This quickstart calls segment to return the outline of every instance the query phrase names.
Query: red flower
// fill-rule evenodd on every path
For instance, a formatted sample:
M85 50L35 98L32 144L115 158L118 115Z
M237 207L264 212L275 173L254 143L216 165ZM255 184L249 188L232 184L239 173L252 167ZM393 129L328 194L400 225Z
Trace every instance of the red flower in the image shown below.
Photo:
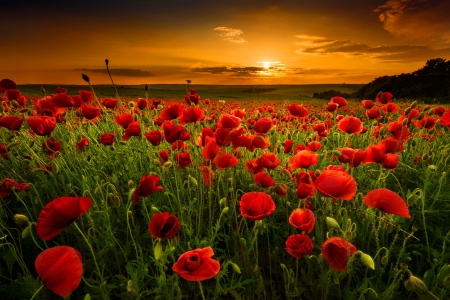
M79 90L79 94L81 98L84 103L87 103L91 101L93 97L93 92L85 90Z
M13 193L13 189L18 192L23 190L27 192L30 188L28 184L26 183L19 183L9 178L4 178L4 180L0 182L0 198L5 198L7 197Z
M338 124L338 128L342 131L351 134L356 133L358 134L362 132L363 128L362 122L358 118L350 116L348 116L341 119Z
M20 90L13 89L9 89L4 92L4 94L7 100L18 100L21 95L21 94Z
M55 117L43 116L39 116L37 117L33 117L25 119L28 124L36 135L43 136L50 135L55 128L56 126L56 119Z
M295 104L291 104L288 106L288 110L291 115L299 117L304 117L308 116L308 110L301 105Z
M138 98L137 103L137 107L141 110L143 110L148 107L148 103L146 99L142 98Z
M54 107L59 108L73 107L75 103L73 99L68 95L65 93L56 93L58 94L53 94L50 100L50 104Z
M245 168L253 175L263 171L264 168L262 164L262 160L263 159L259 158L255 160L250 160L246 162Z
M307 146L307 147L310 151L315 152L321 149L322 146L320 142L316 141L311 141Z
M356 192L357 185L355 179L350 175L346 172L328 169L329 170L323 170L320 176L315 179L314 185L317 190L326 197L330 197L334 199L351 200L355 196Z
M211 187L212 185L212 183L215 177L215 174L209 167L205 166L199 166L200 171L201 169L202 177L204 182L207 187Z
M241 120L241 119L232 115L228 114L221 114L217 123L217 125L220 129L221 128L231 129L239 127Z
M162 133L158 130L154 130L150 132L144 134L145 138L153 145L156 146L160 144L161 142L162 137Z
M91 120L99 116L100 116L101 113L100 108L95 106L85 104L81 106L81 112L84 118Z
M9 79L2 79L0 82L0 91L1 93L1 89L7 90L12 89L17 89L17 86L15 82Z
M361 102L364 108L369 109L371 109L374 105L373 101L371 100L362 100Z
M53 292L58 295L65 298L69 296L71 292L75 290L79 286L83 272L82 259L81 254L73 248L68 246L57 246L45 250L38 255L35 261L35 267L37 272L41 278L44 285Z
M284 143L284 152L285 154L290 153L293 147L294 143L292 140L286 140Z
M176 153L175 156L175 161L177 162L179 170L187 167L192 164L193 160L192 160L189 152L185 152L187 153Z
M275 204L271 196L265 193L261 192L249 192L242 195L240 202L240 207L241 215L245 218L252 220L260 220L274 213L276 208Z
M375 109L371 109L367 110L365 114L366 114L367 118L372 119L379 119L380 117L380 113L379 109L373 108Z
M440 117L445 113L446 109L446 108L442 106L438 106L434 108L433 111L435 115Z
M390 153L386 153L384 159L382 163L383 167L389 169L393 169L398 165L399 159L398 155Z
M137 205L140 197L148 197L152 195L153 193L165 189L161 186L158 186L158 182L160 181L160 177L156 175L146 175L141 178L141 180L139 185L135 190L133 196L133 204Z
M159 156L159 157L162 164L163 164L168 161L169 155L169 154L168 150L162 150L158 152Z
M82 137L79 142L76 142L76 148L77 152L83 152L85 147L89 145L89 142L87 138L83 137Z
M191 89L189 94L185 95L185 101L189 106L192 103L196 105L197 105L200 99L200 97L195 89Z
M184 109L183 113L179 118L180 124L190 123L194 123L199 121L203 119L205 117L205 113L203 109L196 107L189 107L185 109Z
M209 138L208 136L205 146L202 151L201 154L205 159L210 160L215 158L220 151L222 149L216 143L215 139L213 138Z
M276 184L275 183L275 182L269 174L262 172L258 172L253 178L254 182L263 187L264 188L268 188Z
M298 229L305 232L310 233L314 228L315 222L315 218L314 213L310 210L306 208L299 208L295 210L294 210L289 217L289 224Z
M342 153L341 154L338 158L339 161L343 163L349 163L350 167L356 167L361 164L361 163L364 159L366 155L366 152L360 149L354 150L356 149L348 148L338 148L337 150Z
M288 189L287 185L283 184L279 184L275 186L275 191L279 197L285 197L287 195Z
M111 145L113 144L115 140L115 136L114 133L102 133L104 134L100 134L99 137L100 143L104 145Z
M306 255L312 253L314 246L311 239L307 235L303 234L294 234L296 235L292 235L287 239L286 244L286 249L289 254L298 259L299 259L304 255Z
M328 112L332 112L338 109L339 108L339 104L337 103L332 103L330 102L325 108Z
M265 153L261 155L261 158L263 166L264 167L268 169L273 169L277 168L280 164L281 160L273 153L268 152L270 153Z
M38 235L42 240L47 241L55 237L75 220L86 212L92 205L92 199L87 197L59 197L48 203L39 214L37 221L36 230Z
M294 157L290 158L290 167L295 168L308 168L318 163L318 159L319 155L312 152L308 150L302 150L297 153Z
M408 207L405 201L396 193L388 189L384 188L379 188L369 192L363 199L363 203L370 207L379 209L386 213L394 214L406 218L411 218Z
M232 167L238 164L239 164L239 160L233 155L229 153L223 152L222 152L217 155L216 156L213 161L215 168L222 170L224 170L229 167Z
M1 156L6 160L10 159L9 158L7 152L9 152L11 149L5 144L0 144L0 156Z
M212 247L205 247L207 248L197 249L183 253L178 259L177 262L173 265L172 270L178 274L179 276L188 281L201 281L206 280L212 278L217 275L220 270L220 264L218 261L211 258L214 254Z
M161 240L172 238L179 229L181 228L180 223L176 216L167 212L160 213L156 212L152 217L149 223L148 227L151 235L156 238L163 239Z
M0 118L0 128L3 127L4 127L11 131L20 130L21 127L24 120L24 118L22 118L15 116L6 116Z
M132 114L128 113L123 113L118 115L117 115L114 120L115 123L119 125L125 129L133 122L134 122L134 118Z
M381 104L386 104L391 101L391 100L393 96L391 93L387 92L380 92L376 97L376 101Z
M323 243L321 248L322 254L325 260L329 263L330 267L337 271L344 272L346 271L347 263L350 256L354 254L357 250L355 246L341 238L337 237L332 237Z
M138 121L134 122L131 122L128 126L124 132L123 140L127 141L128 140L133 136L139 136L141 135L141 131L140 122Z
M392 122L388 124L388 130L392 135L393 138L397 140L406 141L408 140L410 136L410 132L407 126L402 124L402 122Z
M174 124L170 122L167 122L163 123L162 128L164 132L164 136L167 142L171 143L171 144L177 140L185 140L189 139L190 136L186 139L187 134L189 134L184 127L178 125L174 125Z
M315 193L315 191L314 187L310 184L301 182L301 183L298 184L296 192L296 197L299 198L303 199L306 198L310 198L314 197Z
M337 103L339 106L341 108L348 105L348 103L346 99L342 97L332 97L330 101L330 103Z
M50 139L48 139L44 142L42 142L42 146L44 150L45 150L47 155L49 155L53 157L56 157L57 153L55 152L61 152L62 150L62 148L58 140L53 141Z
M103 105L107 108L108 108L112 109L116 107L118 103L118 100L113 98L105 98L102 102Z
M183 111L183 106L179 104L169 104L171 105L167 105L162 111L160 115L160 117L162 120L166 120L166 121L175 119L182 115Z
M264 118L261 118L255 123L254 128L255 132L260 133L267 133L273 126L272 120L271 119L267 117L262 117Z
M389 103L385 105L382 108L385 114L390 113L394 113L398 111L398 106L394 103Z

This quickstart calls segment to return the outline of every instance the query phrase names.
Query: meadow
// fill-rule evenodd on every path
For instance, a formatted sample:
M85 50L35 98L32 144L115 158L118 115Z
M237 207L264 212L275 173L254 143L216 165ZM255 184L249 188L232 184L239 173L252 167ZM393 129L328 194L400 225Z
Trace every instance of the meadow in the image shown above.
M239 299L450 299L450 253L447 249L450 237L449 133L450 108L439 105L428 106L415 102L401 103L386 90L373 99L358 101L336 97L326 101L309 101L298 97L320 91L316 86L301 90L286 86L292 98L276 96L283 88L264 86L264 92L241 86L191 90L152 86L146 91L143 86L127 90L94 87L95 95L88 87L44 87L45 94L4 80L0 82L3 94L0 111L0 294L6 299ZM353 91L355 86L345 90L341 86L330 88L344 92Z

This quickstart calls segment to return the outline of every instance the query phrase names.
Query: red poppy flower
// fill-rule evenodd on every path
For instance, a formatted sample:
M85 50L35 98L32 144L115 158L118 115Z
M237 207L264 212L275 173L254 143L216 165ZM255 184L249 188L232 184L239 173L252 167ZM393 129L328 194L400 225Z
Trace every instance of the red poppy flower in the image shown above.
M162 137L162 133L158 130L154 130L150 132L144 134L145 138L153 145L156 146L160 144L161 142Z
M433 109L433 113L437 116L441 117L445 112L446 110L446 108L442 106L438 106Z
M180 124L193 123L198 122L204 118L205 117L205 113L203 109L196 107L189 107L184 109L183 113L179 118Z
M386 104L391 101L391 100L393 96L391 93L387 92L380 92L376 97L376 101L381 104Z
M232 115L223 113L225 114L221 114L217 123L217 126L220 128L231 129L239 127L241 120L241 119Z
M249 192L242 195L240 202L240 207L241 215L245 218L252 220L260 220L268 216L269 216L275 212L276 208L275 204L271 196L265 193L261 192Z
M59 197L48 203L45 206L38 216L36 230L38 235L42 240L47 241L55 237L75 220L86 212L92 205L92 199L87 197Z
M330 267L337 271L344 272L346 271L347 263L350 256L354 254L357 250L355 246L343 239L338 237L332 237L323 243L321 248L322 254L325 260L329 263Z
M260 133L267 133L273 126L272 120L271 119L267 117L262 117L264 118L260 118L254 125L254 128L255 132Z
M339 106L341 108L348 105L348 103L346 99L342 97L332 97L330 101L330 103L337 103Z
M275 183L275 182L269 174L263 172L259 172L253 177L253 181L259 185L264 188L268 188L276 184Z
M0 118L0 128L3 127L7 128L8 130L13 131L20 130L21 127L24 120L24 118L22 118L15 116L6 116Z
M385 157L382 163L383 167L389 169L393 169L398 165L399 159L398 155L390 153L387 153L386 152Z
M355 133L358 134L362 132L363 128L363 126L361 120L355 117L349 116L343 118L339 121L338 126L339 130L351 134Z
M245 168L253 175L263 171L264 167L263 166L262 160L263 159L259 158L255 160L250 160L246 162Z
M398 106L394 103L388 103L382 107L383 110L385 114L390 113L394 113L398 111Z
M103 105L107 108L112 109L116 107L118 103L118 100L113 98L105 98L102 102Z
M103 133L99 135L99 139L101 144L106 145L111 145L113 144L115 140L115 136L114 133Z
M35 268L45 286L53 292L58 295L65 298L69 296L71 292L75 290L80 284L83 272L82 259L81 254L73 248L68 246L57 246L45 250L38 255L35 261Z
M273 153L268 152L270 153L265 153L261 155L261 158L263 166L264 167L268 169L274 169L278 167L282 161Z
M0 82L0 89L8 90L11 89L17 89L17 86L15 82L9 79L2 79Z
M84 103L87 103L91 101L93 97L93 92L85 90L80 90L78 91L81 98Z
M46 152L46 154L51 156L54 157L55 157L57 153L55 152L61 152L62 150L62 148L58 140L53 141L50 139L48 139L44 142L42 142L42 147Z
M321 149L322 146L320 142L316 141L312 141L307 145L307 149L313 152L315 152Z
M299 208L295 210L294 210L289 217L289 224L294 227L302 231L309 233L314 229L315 222L315 218L314 213L310 210L306 208Z
M171 144L177 140L186 140L185 138L185 134L187 133L186 129L182 126L176 125L170 122L164 122L162 126L162 128L164 132L164 136L167 142L171 143Z
M197 105L200 99L200 97L195 89L191 89L189 94L185 95L185 101L189 106L192 103L196 105Z
M408 140L410 136L410 132L407 126L402 124L402 122L400 122L396 121L398 122L393 122L389 123L387 127L389 132L391 133L393 138L398 139L396 140L406 141Z
M28 184L26 183L19 183L9 178L4 178L4 180L0 182L0 198L5 198L12 194L13 193L13 189L17 192L22 191L22 190L27 192L30 188Z
M294 234L296 235L292 235L287 239L286 244L286 249L289 254L298 259L299 259L304 255L306 255L312 253L314 246L311 239L305 234Z
M373 101L371 100L362 100L361 102L364 108L369 109L371 109L374 105Z
M411 218L408 207L405 201L396 193L388 189L384 188L379 188L369 192L363 199L363 203L370 207L379 209L386 213L394 214L406 218Z
M287 185L283 184L279 184L275 186L275 191L279 197L284 197L286 196L288 192L288 188Z
M56 119L55 117L43 116L39 116L37 117L33 117L25 119L25 120L31 128L36 135L43 136L50 135L55 128L56 126Z
M234 110L230 113L233 113L231 114L241 119L243 119L246 114L245 109L244 110L236 109Z
M56 93L58 94L53 94L50 100L50 104L54 107L61 108L73 107L74 105L74 100L70 96L65 93Z
M426 116L420 120L415 122L414 123L415 126L421 129L424 128L431 130L435 125L437 121L437 119L433 117Z
M315 197L315 191L314 187L310 184L301 182L301 183L298 184L296 191L296 197L302 199Z
M337 103L328 103L328 104L325 108L328 112L332 112L336 111L339 107L339 104Z
M115 123L119 125L125 129L133 122L134 122L134 118L132 114L130 113L123 113L118 115L117 115L114 120Z
M210 160L215 158L220 151L222 149L216 143L215 139L213 138L209 138L208 136L206 144L201 153L201 154L205 159Z
M380 113L379 109L373 108L375 109L371 109L367 110L365 114L366 114L367 118L372 119L379 119L380 117Z
M171 104L166 106L161 112L160 117L163 120L167 120L165 121L176 119L183 113L183 106L175 103L176 104Z
M122 138L125 141L129 140L132 136L140 136L141 134L141 128L140 123L139 121L135 121L130 123L124 132L125 133Z
M356 193L357 185L355 180L352 176L347 173L342 171L333 170L327 169L329 170L323 170L320 176L315 179L314 185L317 190L323 195L334 199L350 200L354 197Z
M233 155L229 153L224 152L220 152L222 153L217 154L213 161L215 168L216 168L220 170L224 170L227 168L232 167L238 164L239 164L239 160Z
M214 179L215 178L215 174L209 167L205 166L199 166L199 168L201 171L202 177L204 182L207 187L211 187Z
M169 155L169 154L168 150L162 150L158 152L159 156L159 157L162 164L163 164L168 161Z
M205 247L207 248L197 249L183 253L178 259L177 262L173 265L172 270L178 274L179 276L188 281L201 281L206 280L212 278L217 275L220 270L220 264L218 261L211 258L214 254L212 247Z
M206 138L208 137L213 138L215 137L215 133L209 128L202 128L202 130L199 137L195 140L197 146L202 147L204 147L206 144ZM226 129L225 131L226 131L229 133Z
M284 143L284 152L285 154L290 153L293 147L294 143L292 140L286 140Z
M175 161L177 162L178 166L179 169L183 169L187 167L192 164L193 161L189 152L184 152L186 153L176 153L175 156Z
M163 239L161 240L172 238L179 229L181 228L180 223L176 216L167 212L160 213L156 212L152 217L149 223L148 227L151 235L156 238Z
M11 101L14 100L18 100L21 95L21 94L20 90L13 89L9 89L4 92L4 94L7 100Z
M443 125L449 127L450 127L450 109L449 109L440 117L439 121L440 120L441 125Z
M339 161L343 163L349 163L350 167L356 167L360 165L364 159L366 155L365 151L360 149L344 148L338 148L337 150L342 153L341 154L338 158Z
M295 104L290 104L288 107L288 111L291 115L299 117L304 117L308 116L308 110L301 105Z
M83 116L85 118L89 120L95 119L96 117L100 116L101 112L100 108L95 106L85 104L83 105L82 105L80 109Z
M6 160L10 159L9 158L7 153L11 150L6 144L0 144L0 156L1 156Z
M79 142L76 142L76 148L77 152L83 152L85 147L89 145L89 142L87 138L83 137L82 137Z
M148 103L146 99L142 98L138 98L137 103L136 103L138 108L141 110L143 110L148 107Z
M158 182L160 181L160 177L156 175L146 175L141 178L141 180L139 185L135 190L133 196L133 204L137 205L140 197L148 197L152 195L153 193L165 189L161 186L158 186Z
M308 150L302 150L297 153L294 157L290 158L290 167L295 168L308 168L318 163L318 159L319 155L312 152Z

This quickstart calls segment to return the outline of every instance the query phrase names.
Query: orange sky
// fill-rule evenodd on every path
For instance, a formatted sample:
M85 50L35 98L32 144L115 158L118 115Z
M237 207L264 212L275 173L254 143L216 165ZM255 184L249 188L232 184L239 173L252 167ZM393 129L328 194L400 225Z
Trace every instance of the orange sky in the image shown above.
M109 83L104 61L107 57L116 84L184 83L187 78L195 84L301 84L324 83L366 83L380 76L411 72L423 66L428 59L440 57L450 60L450 0L375 0L371 1L349 0L345 1L319 0L309 3L288 0L272 1L266 0L192 1L132 0L128 1L110 0L80 0L64 5L58 0L17 0L3 6L0 21L0 33L2 40L0 50L0 77L12 79L19 84L36 83L84 84L80 73L88 74L93 84Z

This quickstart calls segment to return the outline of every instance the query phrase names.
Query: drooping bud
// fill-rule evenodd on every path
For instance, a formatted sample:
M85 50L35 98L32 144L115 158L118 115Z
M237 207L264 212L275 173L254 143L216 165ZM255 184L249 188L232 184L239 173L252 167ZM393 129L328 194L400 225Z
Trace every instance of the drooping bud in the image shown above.
M328 227L333 229L340 230L340 226L337 221L333 218L329 217L326 217L326 223Z
M379 98L383 95L383 93L381 90L377 95L376 97Z
M105 63L107 67L108 66L109 60L107 59L105 59Z
M29 226L30 223L28 218L24 215L20 214L15 214L14 217L14 219L17 225L22 229L23 229Z
M362 263L367 267L373 270L375 270L375 265L373 260L371 256L365 253L361 252L361 256L360 258Z
M196 179L190 175L188 175L188 179L191 185L192 184L194 186L198 186L198 183Z
M41 91L44 96L45 96L46 92L45 88L43 87L41 87Z
M241 274L241 273L240 269L238 265L230 261L229 260L229 264L232 266L233 271L237 273L237 274Z
M227 214L229 210L229 207L225 207L222 211L221 215L222 214Z
M424 282L419 278L415 276L410 276L410 278L404 282L405 286L405 287L408 291L412 291L417 293L420 295L428 292L428 289Z
M87 74L82 74L82 79L88 83L90 83L90 79L89 76L85 75Z
M19 103L15 100L12 100L11 103L14 108L18 108L19 107Z

